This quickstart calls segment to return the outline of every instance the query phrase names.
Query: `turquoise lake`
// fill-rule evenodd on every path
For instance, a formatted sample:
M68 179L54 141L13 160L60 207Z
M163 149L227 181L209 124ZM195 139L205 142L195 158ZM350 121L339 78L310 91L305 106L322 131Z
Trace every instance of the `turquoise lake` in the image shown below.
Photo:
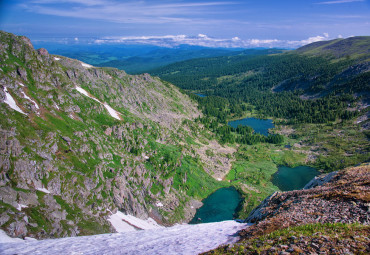
M208 97L206 95L202 94L194 94L197 95L200 97Z
M198 209L193 219L188 223L192 224L214 222L218 222L228 220L232 220L237 209L237 208L241 201L241 197L239 193L236 189L232 187L224 188L219 189L203 200L203 206Z
M296 190L301 189L312 179L316 176L321 174L316 169L311 167L305 166L300 166L293 168L288 167L284 166L280 166L277 171L272 177L272 183L280 189L280 190L285 191Z
M266 119L248 118L244 118L246 119L242 119L228 122L228 125L234 128L237 128L238 125L249 126L253 128L256 133L259 133L263 135L268 136L268 130L275 127L271 119Z

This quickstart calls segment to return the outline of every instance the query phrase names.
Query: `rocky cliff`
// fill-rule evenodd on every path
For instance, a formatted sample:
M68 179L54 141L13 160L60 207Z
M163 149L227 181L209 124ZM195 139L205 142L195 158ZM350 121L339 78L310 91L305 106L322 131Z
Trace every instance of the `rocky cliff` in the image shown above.
M0 226L11 236L23 237L28 236L38 238L71 236L115 231L107 220L109 213L118 210L141 218L154 217L159 223L168 224L189 220L195 212L194 199L201 199L226 183L215 180L229 170L233 150L224 148L212 139L213 135L192 120L201 114L193 101L172 85L146 74L134 76L113 68L97 68L73 59L49 54L46 49L35 50L29 39L4 32L0 32L0 205ZM215 150L211 157L204 152L209 149Z

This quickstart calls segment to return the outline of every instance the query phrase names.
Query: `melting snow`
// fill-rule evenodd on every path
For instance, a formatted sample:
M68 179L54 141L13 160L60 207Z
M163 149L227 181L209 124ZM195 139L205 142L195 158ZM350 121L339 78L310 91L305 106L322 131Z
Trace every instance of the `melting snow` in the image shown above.
M109 104L104 103L104 106L108 111L111 116L116 119L121 120L121 119L118 112L116 111L108 105Z
M103 103L96 98L90 95L87 91L80 87L76 86L76 90L77 90L81 93L90 98L98 102L104 106L108 111L111 116L116 119L121 120L120 113L115 110L106 103Z
M102 104L99 100L94 97L90 96L90 95L87 91L80 87L76 86L76 90L77 90L81 93L90 98L100 103L101 104Z
M93 68L93 66L85 63L81 62L81 65L86 68Z
M50 191L45 188L35 188L40 191L48 194L51 193Z
M13 243L24 242L24 240L17 238L12 238L7 235L1 228L0 230L0 244L5 243ZM0 253L1 251L1 245L0 247Z
M24 98L28 99L29 100L33 103L38 110L39 110L39 107L37 103L29 97L23 92L21 92Z
M19 204L18 204L16 209L19 211L23 210L21 209L23 208L27 208L28 206L27 205Z
M79 254L89 255L98 254L154 254L196 254L210 250L224 244L236 242L238 239L236 232L248 226L248 224L243 224L232 221L225 221L223 222L209 223L193 225L183 224L167 228L153 229L120 233L78 237L74 237L36 241L20 241L7 238L0 237L1 245L1 254L7 255L14 254Z
M59 61L60 59L61 58L55 57L54 56L54 60Z
M4 101L7 104L13 109L23 114L28 115L20 109L17 105L15 101L8 91L6 87L4 87L4 91L6 95L6 97Z
M144 220L138 218L131 215L126 215L119 211L117 211L117 213L111 215L108 219L116 230L118 232L124 232L135 231L138 229L148 229L163 228L163 227L159 225L151 218Z
M163 204L161 202L157 202L156 205L158 207L163 207Z

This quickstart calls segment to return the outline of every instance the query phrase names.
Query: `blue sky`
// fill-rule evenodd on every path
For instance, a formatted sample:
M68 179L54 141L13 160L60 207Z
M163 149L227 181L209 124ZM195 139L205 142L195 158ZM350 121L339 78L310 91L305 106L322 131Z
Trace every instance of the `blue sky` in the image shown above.
M312 41L357 35L370 35L370 0L290 0L282 1L256 0L212 0L206 1L196 0L192 1L180 0L129 0L125 1L111 0L1 0L0 5L0 29L20 35L25 35L35 41L40 39L54 41L61 40L79 42L86 41L98 43L114 42L165 41L169 43L182 40L196 44L233 46L233 45L270 46L288 45L295 46L307 43Z

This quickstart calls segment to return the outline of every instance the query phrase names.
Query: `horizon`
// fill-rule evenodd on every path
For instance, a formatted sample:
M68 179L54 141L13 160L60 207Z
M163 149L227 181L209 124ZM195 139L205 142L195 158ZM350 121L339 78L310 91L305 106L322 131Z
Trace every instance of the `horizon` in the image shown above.
M80 0L11 0L0 1L0 29L8 32L29 37L33 43L50 43L72 45L85 45L117 44L132 45L154 45L162 47L175 47L183 44L188 45L221 48L288 48L293 49L313 42L358 36L368 36L370 29L370 0L311 0L302 2L290 0L278 3L268 0L263 0L256 2L214 0L210 1L186 1L182 0L168 1L154 1Z

